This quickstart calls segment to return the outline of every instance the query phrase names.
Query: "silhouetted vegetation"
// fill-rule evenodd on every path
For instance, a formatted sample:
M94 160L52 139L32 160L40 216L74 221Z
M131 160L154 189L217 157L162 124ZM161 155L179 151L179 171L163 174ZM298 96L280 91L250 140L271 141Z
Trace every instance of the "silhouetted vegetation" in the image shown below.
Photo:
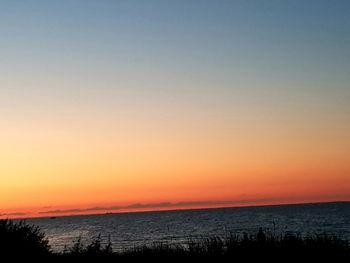
M72 247L68 248L64 248L66 249L61 253L57 253L58 255L66 257L85 257L92 258L99 257L97 258L106 257L111 257L116 255L117 254L113 252L112 246L112 242L108 241L107 245L103 246L102 247L101 237L100 235L88 245L84 245L81 240L81 238L80 238L76 241L73 243Z
M264 232L261 228L257 234L232 234L226 237L213 237L198 239L190 239L185 243L155 243L123 251L114 252L110 240L103 246L100 235L88 245L84 245L80 239L76 240L71 247L66 248L63 252L56 252L52 251L45 236L37 227L28 225L23 221L16 223L9 220L0 220L0 250L1 256L21 256L41 258L42 257L49 257L62 260L75 259L91 260L91 259L112 261L125 260L158 260L175 261L188 259L195 260L205 260L210 259L220 261L235 261L239 259L269 259L269 261L282 261L306 259L330 259L333 261L340 258L350 260L350 249L349 242L333 235L326 234L303 237L297 234L287 233L280 235Z
M29 256L47 256L52 253L49 245L48 241L45 236L38 227L33 226L26 224L23 220L16 223L10 220L0 220L0 251L1 255L11 256L15 256L20 255L24 257Z

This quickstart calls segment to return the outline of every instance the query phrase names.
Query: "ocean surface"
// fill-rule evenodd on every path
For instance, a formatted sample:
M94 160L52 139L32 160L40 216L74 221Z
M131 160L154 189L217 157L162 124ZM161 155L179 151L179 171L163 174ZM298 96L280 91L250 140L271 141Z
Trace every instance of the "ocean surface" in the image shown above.
M329 233L338 235L345 239L350 240L350 202L329 203L294 205L228 208L192 210L132 213L75 216L57 217L56 219L44 218L28 219L27 222L40 227L47 236L53 249L57 251L63 250L65 246L69 246L80 237L82 241L88 243L100 234L103 241L107 242L109 236L115 250L121 250L155 242L186 242L191 238L197 239L217 235L224 236L233 233L256 233L260 227L268 231L279 234L288 231L304 235L322 233Z

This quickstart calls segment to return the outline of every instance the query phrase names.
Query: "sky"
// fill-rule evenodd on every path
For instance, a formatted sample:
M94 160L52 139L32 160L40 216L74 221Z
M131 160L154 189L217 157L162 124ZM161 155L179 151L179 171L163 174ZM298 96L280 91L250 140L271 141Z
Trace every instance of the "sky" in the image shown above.
M48 1L1 0L0 16L0 217L17 217L188 208L350 200L350 3L346 1L250 1L208 1L202 0L168 1L112 1L104 0Z

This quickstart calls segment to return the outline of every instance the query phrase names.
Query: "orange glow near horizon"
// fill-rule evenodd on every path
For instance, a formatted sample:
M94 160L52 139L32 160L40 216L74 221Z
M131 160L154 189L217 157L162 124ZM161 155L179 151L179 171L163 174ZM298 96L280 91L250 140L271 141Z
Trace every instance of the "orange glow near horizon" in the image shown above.
M142 133L132 129L122 133L114 127L106 127L90 129L86 126L77 127L76 130L59 129L52 124L44 123L22 132L26 127L10 127L1 130L2 136L7 129L7 137L3 136L1 157L3 161L0 172L7 175L0 186L0 204L2 217L26 217L47 215L39 213L46 211L79 209L120 205L126 206L137 203L156 204L152 207L111 210L107 209L102 212L113 212L189 208L271 204L320 201L350 200L349 190L350 180L349 176L350 166L346 161L349 156L345 149L349 149L350 145L346 146L332 134L325 134L316 138L303 133L303 139L289 138L282 130L265 132L249 132L253 127L249 124L246 131L241 127L239 131L217 134L209 127L200 127L199 133L187 134L188 130L151 130L143 129ZM166 202L177 203L190 202L203 202L196 205L182 205L166 207L157 207L158 203ZM101 211L90 210L78 212L62 212L57 215L88 213L100 213ZM206 203L215 200L219 203ZM331 144L327 139L332 138Z

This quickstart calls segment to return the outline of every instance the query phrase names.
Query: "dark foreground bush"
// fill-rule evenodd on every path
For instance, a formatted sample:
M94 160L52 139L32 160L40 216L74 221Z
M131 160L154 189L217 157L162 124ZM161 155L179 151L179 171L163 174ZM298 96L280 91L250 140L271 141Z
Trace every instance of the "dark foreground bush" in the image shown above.
M110 240L106 245L102 245L100 235L90 245L84 245L79 239L70 247L61 252L52 252L47 240L37 227L27 225L22 221L17 223L7 220L0 220L0 259L10 255L14 257L19 256L34 257L38 259L49 256L52 260L66 261L70 260L76 261L115 262L122 262L134 260L140 261L149 260L156 261L177 262L181 260L207 260L224 262L253 261L269 260L269 262L292 262L307 260L311 261L326 260L333 262L343 260L348 263L350 259L350 251L349 242L332 235L315 235L304 237L296 234L286 233L282 235L266 234L260 229L258 233L253 235L243 234L239 235L235 234L225 237L214 237L191 240L184 244L172 243L156 243L123 251L113 252Z
M47 256L51 254L50 245L49 247L48 241L45 236L38 227L33 226L26 224L23 220L16 223L10 220L0 220L0 252L1 256L20 256L24 257L31 256Z

